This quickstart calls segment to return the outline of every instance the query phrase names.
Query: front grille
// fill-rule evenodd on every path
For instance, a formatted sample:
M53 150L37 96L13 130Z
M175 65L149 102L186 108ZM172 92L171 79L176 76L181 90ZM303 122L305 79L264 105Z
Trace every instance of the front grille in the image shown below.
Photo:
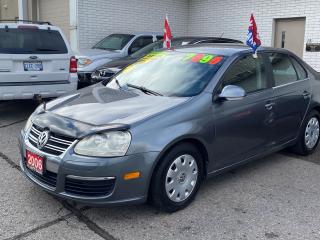
M100 71L99 74L100 77L109 78L111 78L115 73L116 72L108 71Z
M68 148L75 140L74 138L69 137L50 132L50 136L48 141L40 150L46 153L57 156L60 155L65 152ZM45 130L35 125L34 124L31 128L28 138L30 143L35 147L38 148L37 145L39 135Z
M26 167L28 173L33 177L39 181L49 186L54 188L56 187L57 179L57 174L49 171L45 171L43 175L40 174L34 171L30 170Z
M92 197L102 197L111 194L114 188L115 183L115 179L97 180L90 180L76 179L68 177L66 177L65 182L65 192L68 193L75 195L81 196Z

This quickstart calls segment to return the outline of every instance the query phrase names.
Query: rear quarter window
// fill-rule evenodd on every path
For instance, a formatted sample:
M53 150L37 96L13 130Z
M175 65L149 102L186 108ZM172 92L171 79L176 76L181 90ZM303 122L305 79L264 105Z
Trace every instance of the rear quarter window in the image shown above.
M9 29L8 30L4 29L0 29L0 53L9 54L64 54L68 53L67 47L59 31L53 30L26 29Z

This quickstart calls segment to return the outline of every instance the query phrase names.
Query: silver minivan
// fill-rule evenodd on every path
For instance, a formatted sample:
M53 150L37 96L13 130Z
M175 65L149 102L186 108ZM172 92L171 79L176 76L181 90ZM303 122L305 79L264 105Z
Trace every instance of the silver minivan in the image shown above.
M77 62L68 43L67 39L58 27L50 25L50 23L17 21L19 22L0 22L0 100L25 99L31 99L38 95L44 98L55 97L59 96L77 89L78 80L77 75Z

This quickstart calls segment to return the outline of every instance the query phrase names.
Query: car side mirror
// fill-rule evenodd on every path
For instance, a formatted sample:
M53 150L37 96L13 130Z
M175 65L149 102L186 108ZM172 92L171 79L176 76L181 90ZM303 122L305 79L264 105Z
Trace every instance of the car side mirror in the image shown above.
M228 85L224 87L221 92L218 96L219 99L230 100L239 100L243 99L246 95L246 91L241 87L234 85Z

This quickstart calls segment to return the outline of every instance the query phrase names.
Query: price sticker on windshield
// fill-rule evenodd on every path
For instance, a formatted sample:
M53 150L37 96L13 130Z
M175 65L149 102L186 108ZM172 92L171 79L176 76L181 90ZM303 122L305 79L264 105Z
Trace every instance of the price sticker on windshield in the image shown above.
M182 58L182 61L190 61L196 63L200 63L214 65L220 63L223 58L221 56L217 56L209 54L203 54L192 53L188 54Z
M141 64L145 64L157 59L166 58L170 57L174 59L178 59L180 58L182 62L188 62L204 64L215 65L219 63L223 60L223 57L221 56L209 54L192 53L184 54L181 56L179 53L178 55L174 54L171 55L170 52L166 52L162 51L163 52L152 52L141 58L141 59L134 63L126 67L123 71L124 73L128 73L132 71L135 67Z

